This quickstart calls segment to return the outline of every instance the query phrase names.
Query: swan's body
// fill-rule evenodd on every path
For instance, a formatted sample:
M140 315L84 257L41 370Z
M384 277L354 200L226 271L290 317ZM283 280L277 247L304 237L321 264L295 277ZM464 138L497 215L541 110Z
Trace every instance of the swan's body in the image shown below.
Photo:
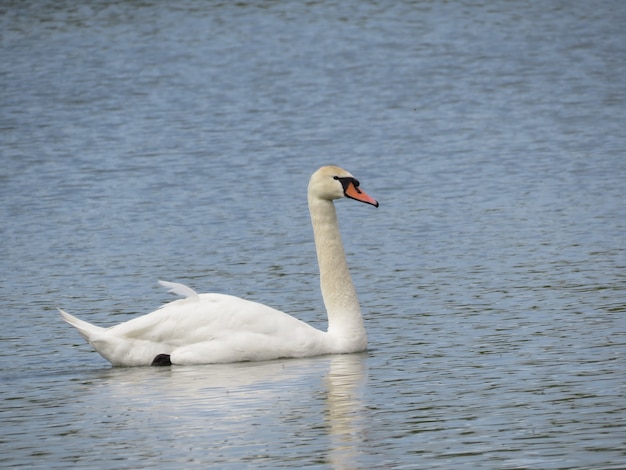
M335 353L349 353L366 350L367 339L359 304L349 272L342 244L333 199L348 197L377 206L377 202L359 189L359 183L347 172L337 167L321 167L311 178L308 191L308 199L320 270L321 289L329 320L328 332L321 331L287 314L262 304L223 294L198 294L184 285L160 281L162 285L185 298L169 303L151 313L106 329L92 325L61 310L62 319L77 328L84 338L106 359L116 366L140 366L154 364L199 364L265 360L288 357L304 357Z

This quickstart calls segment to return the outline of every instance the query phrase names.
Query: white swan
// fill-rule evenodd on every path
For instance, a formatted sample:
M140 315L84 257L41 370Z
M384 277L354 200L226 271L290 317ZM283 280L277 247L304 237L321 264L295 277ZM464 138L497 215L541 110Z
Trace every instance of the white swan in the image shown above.
M320 272L321 290L328 317L328 332L321 331L287 314L264 305L232 296L220 294L199 294L184 285L159 281L171 291L185 297L167 304L151 313L108 328L97 327L60 310L62 318L71 325L106 359L115 366L178 365L256 361L290 357L304 357L335 353L350 353L366 350L367 338L358 300L350 275L341 239L333 200L346 197L377 206L378 202L360 189L358 181L348 172L336 166L324 166L312 175L308 188L308 200Z

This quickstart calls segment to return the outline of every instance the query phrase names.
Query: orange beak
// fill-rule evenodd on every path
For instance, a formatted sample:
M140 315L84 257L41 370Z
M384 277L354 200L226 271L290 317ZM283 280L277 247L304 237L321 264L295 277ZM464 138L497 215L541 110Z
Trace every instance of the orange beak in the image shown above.
M354 199L358 201L370 204L376 207L380 204L373 198L357 187L355 185L353 182L349 182L345 188L344 193L348 198Z

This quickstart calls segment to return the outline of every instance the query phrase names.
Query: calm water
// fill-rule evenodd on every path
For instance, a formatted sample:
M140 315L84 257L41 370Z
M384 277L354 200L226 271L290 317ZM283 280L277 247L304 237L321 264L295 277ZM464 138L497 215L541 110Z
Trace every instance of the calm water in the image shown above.
M0 336L0 466L34 468L338 468L489 468L508 469L623 468L626 464L626 8L624 1L460 2L216 2L183 0L179 2L4 2L0 10L0 299L4 324ZM171 298L156 283L157 278L185 283L200 291L226 292L270 304L324 329L325 325L305 193L309 175L327 162L346 166L381 203L380 209L343 201L338 203L344 239L370 337L370 351L355 355L220 366L113 369L57 317L56 306L100 325L111 325L150 311Z

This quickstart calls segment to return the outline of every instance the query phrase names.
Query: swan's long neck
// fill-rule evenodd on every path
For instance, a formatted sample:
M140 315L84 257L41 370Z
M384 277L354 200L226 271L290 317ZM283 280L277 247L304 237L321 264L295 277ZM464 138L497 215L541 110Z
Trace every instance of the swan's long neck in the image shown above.
M332 201L320 199L309 195L309 205L319 266L321 290L328 317L328 331L338 343L341 352L351 352L365 350L367 339L357 295L350 274L340 234L335 207Z

